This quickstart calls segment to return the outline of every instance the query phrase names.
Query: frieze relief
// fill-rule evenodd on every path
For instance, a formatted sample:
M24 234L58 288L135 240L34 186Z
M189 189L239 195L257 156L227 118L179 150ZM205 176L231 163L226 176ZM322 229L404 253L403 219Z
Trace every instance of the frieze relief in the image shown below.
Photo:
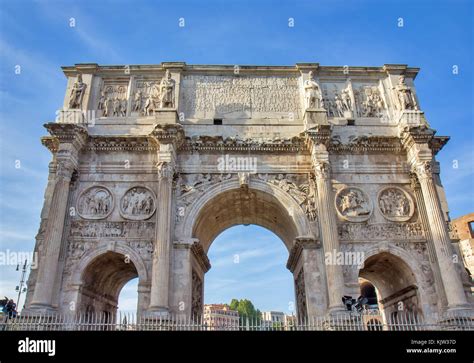
M122 222L90 221L82 221L78 220L73 222L72 220L70 236L77 238L114 238L118 237L125 238L153 238L154 236L155 222L133 221Z
M101 113L101 117L124 117L127 115L128 101L128 89L129 79L123 80L108 80L104 82L101 89L99 98L97 104L97 108Z
M326 109L328 117L341 118L354 118L354 94L350 80L345 83L341 83L323 84L323 98L324 108Z
M398 187L390 187L388 188L382 189L379 193L377 198L379 210L384 217L389 220L392 221L402 222L407 221L413 216L414 212L414 203L411 197L407 192L402 189Z
M68 260L76 260L81 258L86 252L92 248L96 248L101 243L98 241L85 241L71 240L68 244ZM152 258L153 250L153 241L124 241L126 242L121 242L135 251L142 257L149 260Z
M391 240L397 239L402 240L425 239L425 235L421 223L388 223L366 224L343 223L338 226L338 232L340 240L353 241L360 241Z
M365 192L358 188L351 187L349 188L345 188L336 193L335 201L336 209L340 217L348 221L355 222L362 222L367 220L370 218L373 209L371 201Z
M245 175L246 181L249 184L254 177L258 180L272 184L289 194L301 207L304 210L310 221L315 221L317 218L317 210L315 201L316 187L313 174L281 174L251 174ZM201 174L181 174L177 186L177 201L176 222L183 220L185 210L196 199L210 186L233 178L237 180L240 176L236 173L212 174L214 173L205 173Z
M354 89L355 113L357 117L378 118L382 118L387 116L386 107L386 102L384 101L383 94L378 85L370 84L361 84L357 85L353 85Z
M133 220L144 220L150 218L154 214L156 207L155 197L153 192L149 189L145 187L140 186L136 186L129 189L120 200L120 213L123 218Z
M114 199L111 192L106 188L102 186L94 186L83 191L78 198L76 208L78 213L82 218L87 219L103 219L110 215L113 209L114 205Z
M261 180L275 185L288 194L302 207L310 221L315 221L317 217L316 200L316 187L314 177L312 174L305 175L299 174L257 174L257 178Z
M171 78L171 74L168 69L164 76L165 77L152 79L148 78L137 79L135 83L135 91L133 95L132 106L132 113L137 113L143 116L152 116L156 110L166 108L171 108L175 107L174 100L174 95L175 81Z

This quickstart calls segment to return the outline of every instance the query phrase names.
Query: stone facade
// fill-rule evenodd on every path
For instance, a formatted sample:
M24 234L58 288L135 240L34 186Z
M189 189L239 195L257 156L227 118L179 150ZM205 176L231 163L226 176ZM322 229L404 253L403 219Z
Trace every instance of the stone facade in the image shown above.
M448 227L448 210L435 156L448 140L430 128L420 108L413 81L419 69L400 65L377 67L325 67L313 62L290 66L219 66L164 63L157 65L125 66L100 66L86 63L62 68L68 80L65 99L56 121L44 125L50 134L41 140L53 154L35 250L39 253L39 269L31 271L26 312L52 311L115 312L120 288L133 277L139 277L138 312L153 315L173 313L189 316L202 313L204 276L211 266L206 254L217 234L236 224L255 224L268 228L280 237L290 253L287 266L294 275L296 311L301 319L343 311L342 295L358 296L360 276L376 285L380 304L387 313L406 309L433 318L441 313L472 309L469 283L461 266L453 262L457 256ZM362 263L328 263L327 255L362 256Z

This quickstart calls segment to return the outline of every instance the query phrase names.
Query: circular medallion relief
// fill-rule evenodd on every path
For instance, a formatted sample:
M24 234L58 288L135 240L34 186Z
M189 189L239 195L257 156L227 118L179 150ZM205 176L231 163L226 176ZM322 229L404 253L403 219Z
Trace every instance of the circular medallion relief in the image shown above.
M373 210L372 204L365 192L358 188L352 187L341 189L338 193L337 191L335 202L337 211L340 217L351 222L362 222L368 220Z
M396 221L400 222L407 221L413 216L414 212L414 205L413 201L411 197L406 191L401 188L397 187L389 187L381 190L378 194L377 200L379 209L382 215L387 219L391 221Z
M80 216L85 219L103 219L110 215L113 209L114 203L112 193L106 188L102 186L93 186L81 192L76 205L77 211Z
M120 204L120 213L124 218L132 220L144 220L150 218L154 213L156 208L155 197L152 191L145 187L140 186L136 186L129 189L124 195L121 199Z

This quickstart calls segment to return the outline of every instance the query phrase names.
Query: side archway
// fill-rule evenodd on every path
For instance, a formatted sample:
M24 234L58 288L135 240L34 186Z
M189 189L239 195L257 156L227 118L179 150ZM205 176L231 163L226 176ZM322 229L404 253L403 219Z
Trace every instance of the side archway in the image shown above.
M368 281L375 286L377 293L379 307L382 309L386 319L396 318L401 315L422 316L425 309L423 308L427 299L421 285L423 278L422 273L411 256L404 251L396 247L392 247L385 249L375 247L365 252L365 260L363 268L359 270L359 277Z
M138 277L139 281L139 287L138 310L140 311L143 304L143 296L140 296L141 287L147 284L148 280L148 273L145 263L137 253L127 246L116 245L112 248L104 246L89 251L81 258L73 275L71 285L75 287L76 291L76 309L79 313L92 314L103 314L105 318L114 316L117 311L119 294L125 284L131 280Z

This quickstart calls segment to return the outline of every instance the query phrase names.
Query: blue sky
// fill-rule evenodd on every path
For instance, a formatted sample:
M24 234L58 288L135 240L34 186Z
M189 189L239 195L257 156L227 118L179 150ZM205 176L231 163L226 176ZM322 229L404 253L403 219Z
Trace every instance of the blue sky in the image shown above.
M422 109L431 125L441 135L451 135L451 140L439 156L442 166L442 180L446 189L452 218L474 211L474 190L472 181L474 176L473 29L473 2L468 0L436 1L297 1L53 1L0 0L0 249L29 252L33 249L51 154L38 141L46 133L42 124L54 120L55 112L62 104L66 83L59 66L85 62L104 64L151 64L166 61L185 61L191 64L258 64L291 65L297 62L318 62L323 65L365 65L378 66L387 63L402 63L422 68L416 83ZM235 297L247 297L257 302L259 308L287 311L289 299L293 297L291 276L284 266L288 254L276 236L255 227L238 227L220 235L210 250L211 261L225 261L220 265L216 263L206 278L206 286L221 286L213 292L206 288L206 301L217 302ZM14 266L0 266L0 295L15 296L13 291L19 277ZM256 248L271 249L271 253L253 257L236 266L225 263L227 257L253 249L248 242L255 242ZM130 283L124 291L122 307L129 307L134 287ZM233 279L241 279L222 286L220 280ZM452 66L457 65L460 73L453 75ZM271 261L284 261L278 266L270 266ZM288 27L289 18L294 18L294 27ZM180 18L184 18L184 27L178 27ZM250 278L255 283L250 286L244 283ZM398 27L399 18L403 18L403 27ZM20 74L14 73L17 65L21 67ZM76 27L70 27L72 17Z

